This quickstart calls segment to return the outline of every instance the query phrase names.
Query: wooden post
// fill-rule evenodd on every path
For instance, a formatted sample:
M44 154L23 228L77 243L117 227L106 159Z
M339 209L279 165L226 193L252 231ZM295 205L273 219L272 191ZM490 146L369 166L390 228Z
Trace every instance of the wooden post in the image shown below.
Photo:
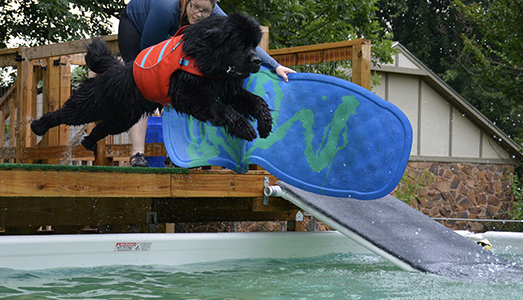
M9 147L15 147L16 145L16 140L15 136L16 132L16 102L18 99L18 90L17 92L13 98L9 101L10 129L9 136L10 134L10 140ZM15 159L12 158L8 160L10 163L14 163Z
M112 157L107 157L107 145L105 137L97 142L97 153L95 157L94 165L107 166L112 165Z
M362 40L361 44L353 46L352 51L352 71L353 69L352 78L352 82L370 90L371 86L370 82L371 74L371 40Z
M3 111L1 109L0 111L0 120L1 124L0 137L0 148L4 147L5 133L5 115ZM0 163L3 163L3 161L0 161Z
M259 44L259 47L263 49L263 50L267 52L269 48L269 28L266 26L260 26L261 29L263 34L262 38Z
M33 66L25 54L25 48L20 48L21 52L21 59L17 63L17 90L16 101L17 105L16 116L16 130L18 134L16 136L16 163L22 163L23 152L28 145L30 145L30 116L32 115L31 110L32 107L31 102L33 98Z
M50 57L45 60L45 64L47 68L45 72L43 84L43 94L42 113L45 114L56 110L60 108L60 77L59 66L55 65L54 62L58 57ZM50 129L43 137L41 144L43 146L54 146L59 145L59 127L55 127ZM50 164L59 164L59 160L53 157L45 160L45 163Z
M58 66L60 83L59 90L59 104L61 108L69 98L71 94L71 65L69 60L67 56L61 56L59 59L59 68ZM59 140L59 145L69 145L69 126L64 125L60 125L59 128L58 138Z

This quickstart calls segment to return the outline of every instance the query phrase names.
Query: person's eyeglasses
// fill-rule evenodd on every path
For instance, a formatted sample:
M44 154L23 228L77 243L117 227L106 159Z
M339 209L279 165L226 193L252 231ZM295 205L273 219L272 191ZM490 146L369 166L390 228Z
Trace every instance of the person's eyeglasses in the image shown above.
M190 7L191 8L192 12L196 14L201 13L201 16L205 18L209 17L212 13L212 11L203 10L198 7L199 6L193 5L191 1L189 1Z

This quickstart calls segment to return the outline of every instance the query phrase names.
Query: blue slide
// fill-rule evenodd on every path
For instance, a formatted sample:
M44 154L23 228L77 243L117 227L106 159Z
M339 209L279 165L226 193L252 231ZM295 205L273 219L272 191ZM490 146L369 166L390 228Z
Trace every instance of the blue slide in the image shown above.
M304 73L290 74L288 84L265 68L245 80L245 88L262 97L268 102L274 120L272 132L267 139L258 138L250 142L231 137L224 129L182 116L166 107L163 114L162 124L164 141L169 157L176 165L187 168L211 165L226 167L239 173L246 172L249 164L259 165L279 179L298 188L318 194L339 197L352 197L363 200L376 199L389 194L399 183L409 159L412 141L412 128L406 116L395 106L356 84L326 75Z

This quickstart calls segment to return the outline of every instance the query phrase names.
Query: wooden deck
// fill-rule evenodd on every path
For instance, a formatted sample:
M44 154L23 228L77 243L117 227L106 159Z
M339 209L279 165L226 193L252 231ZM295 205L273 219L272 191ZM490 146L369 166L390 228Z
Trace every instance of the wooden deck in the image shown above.
M269 198L268 203L264 204L263 192L265 177L272 185L277 179L266 172L254 170L243 174L237 174L228 170L191 170L180 168L137 168L113 167L88 167L37 165L0 164L0 227L6 227L6 233L35 233L39 227L48 225L70 231L88 226L121 226L129 224L154 224L219 221L253 221L294 220L298 208L283 199L277 198Z

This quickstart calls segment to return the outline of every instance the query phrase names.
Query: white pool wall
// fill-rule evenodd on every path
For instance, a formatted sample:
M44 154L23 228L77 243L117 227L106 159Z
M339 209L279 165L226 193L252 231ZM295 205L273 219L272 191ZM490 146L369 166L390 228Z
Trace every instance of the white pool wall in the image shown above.
M334 253L372 254L368 250L337 232L266 232L244 233L217 233L131 234L65 235L31 236L0 236L0 268L8 268L26 270L74 267L88 267L114 265L178 265L211 262L231 259L308 257Z
M36 270L60 268L92 267L114 265L158 265L173 266L197 263L214 262L233 259L266 258L289 258L310 257L336 253L346 253L376 255L371 251L336 231L323 231L321 232L263 232L241 233L189 233L129 234L57 235L29 236L25 235L0 237L0 268L8 268L22 270ZM487 238L491 242L493 251L499 254L523 255L523 232L496 232L474 233L466 231L455 231L474 242Z

